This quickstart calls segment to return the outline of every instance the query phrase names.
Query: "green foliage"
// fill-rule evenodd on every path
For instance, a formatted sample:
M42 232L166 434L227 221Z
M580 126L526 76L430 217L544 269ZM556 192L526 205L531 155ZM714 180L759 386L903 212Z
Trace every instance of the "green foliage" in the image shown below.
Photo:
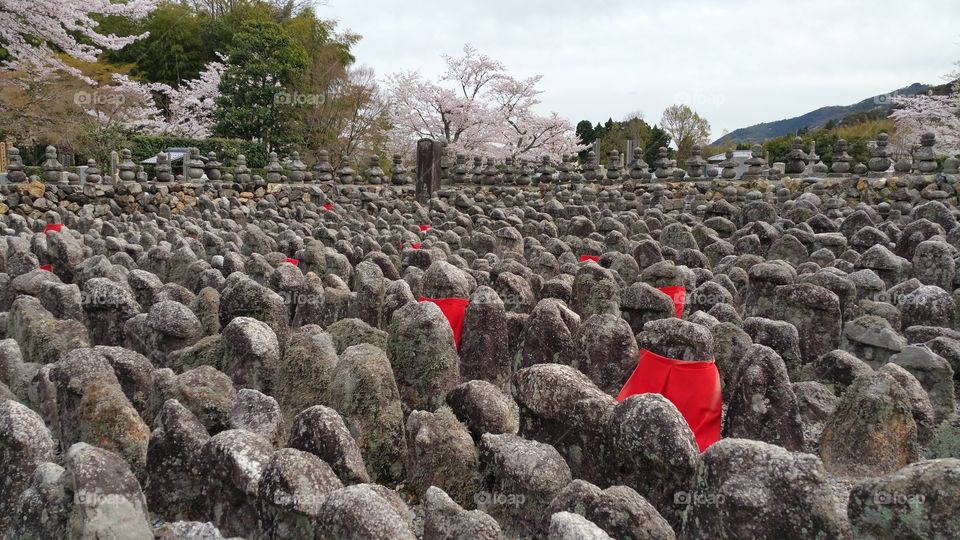
M671 140L670 136L663 129L655 124L651 129L648 141L643 145L644 151L644 161L652 166L657 157L658 152L660 147L668 148L668 153L672 158L673 152L669 145Z
M287 146L297 141L297 134L290 129L296 118L292 100L283 98L283 94L291 95L296 91L299 75L307 66L308 62L306 51L287 36L279 25L271 22L251 21L243 24L241 28L233 37L228 56L229 65L222 77L216 103L214 132L217 136L258 140L266 143L268 148Z
M871 115L856 113L829 128L826 127L809 132L799 134L803 141L803 152L809 152L811 147L811 141L816 141L816 152L826 164L832 163L834 149L839 139L845 139L848 143L847 153L854 159L853 164L860 162L866 164L869 158L869 151L868 142L875 140L881 131L892 135L894 128L892 121L886 118L872 119ZM769 163L780 161L785 161L787 154L791 149L795 135L791 134L768 140L763 146Z
M233 165L238 154L246 156L248 167L257 168L264 167L268 159L268 150L264 144L245 140L217 138L197 139L178 137L156 136L137 136L130 139L129 145L134 161L138 162L153 156L172 147L179 147L184 148L197 147L203 156L212 151L216 153L218 160L226 165Z
M644 149L644 160L650 163L656 156L658 146L669 146L670 138L663 130L656 126L652 127L639 117L634 117L620 122L609 119L604 123L598 123L594 126L589 120L583 120L578 123L576 129L577 136L583 144L592 145L595 141L599 141L600 153L598 160L603 164L611 150L616 149L622 154L626 148L627 139L634 141L635 146ZM590 148L579 153L581 162L585 161ZM630 165L625 162L625 166Z
M163 3L147 16L123 33L130 34L148 32L148 36L138 40L118 51L108 51L104 57L109 63L131 65L131 74L149 82L159 82L177 86L183 81L196 78L206 64L214 59L218 43L211 41L207 30L211 25L210 16L205 12L194 13L187 5L172 3Z

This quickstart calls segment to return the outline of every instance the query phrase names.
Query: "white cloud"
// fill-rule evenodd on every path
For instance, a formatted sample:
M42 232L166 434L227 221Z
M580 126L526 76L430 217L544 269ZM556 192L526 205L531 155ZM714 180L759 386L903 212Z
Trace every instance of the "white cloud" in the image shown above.
M364 35L353 51L359 62L373 67L380 76L400 70L418 70L431 78L445 70L441 54L458 54L466 43L501 61L516 75L543 74L541 112L556 111L574 121L617 119L641 109L649 122L658 122L663 108L686 97L710 122L715 136L728 129L795 116L825 105L845 105L916 82L937 83L960 56L960 3L955 0L920 0L911 2L814 0L803 2L744 0L736 3L701 0L678 0L668 3L613 1L591 4L566 0L543 1L329 0L317 10L322 17L339 19L341 26Z

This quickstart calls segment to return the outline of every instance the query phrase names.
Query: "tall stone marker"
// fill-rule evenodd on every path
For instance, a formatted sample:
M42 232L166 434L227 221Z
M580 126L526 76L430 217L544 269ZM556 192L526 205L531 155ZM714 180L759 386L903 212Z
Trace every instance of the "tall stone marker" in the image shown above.
M425 138L419 140L417 144L417 161L416 197L421 203L425 203L439 187L441 174L442 143Z

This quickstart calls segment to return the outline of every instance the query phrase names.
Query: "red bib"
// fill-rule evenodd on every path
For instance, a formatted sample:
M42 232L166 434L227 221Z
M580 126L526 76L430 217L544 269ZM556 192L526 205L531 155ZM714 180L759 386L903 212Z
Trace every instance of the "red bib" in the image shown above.
M52 231L55 232L61 232L62 226L64 225L60 224L47 224L44 230L44 234L46 234Z
M48 272L52 272L52 265L50 264L46 264L44 265L40 265L39 267L40 269Z
M418 226L420 230L422 232L428 231L432 226L429 224L422 224Z
M657 289L670 297L673 301L674 305L676 318L682 318L684 310L685 296L685 287L680 285L676 286L670 286Z
M470 301L462 298L444 298L436 299L432 298L420 297L419 302L431 302L437 305L441 310L447 319L453 331L454 341L458 352L459 352L461 335L465 318L465 310Z
M333 204L329 203L327 203L323 205L323 208L327 211L331 211L333 208Z
M642 348L637 367L616 398L618 402L634 394L655 393L660 394L675 405L693 431L701 453L720 439L722 411L722 397L719 373L714 362L697 362L669 359Z
M593 255L581 255L579 259L580 262L592 261L598 263L599 259L599 256Z
M291 264L295 266L299 266L299 262L300 262L298 259L294 258L287 257L286 260L286 262Z

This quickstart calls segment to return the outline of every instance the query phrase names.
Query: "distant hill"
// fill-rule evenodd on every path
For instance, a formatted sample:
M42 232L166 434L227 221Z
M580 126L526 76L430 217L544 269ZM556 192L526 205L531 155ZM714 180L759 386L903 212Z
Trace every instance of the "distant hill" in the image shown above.
M914 83L909 86L884 94L870 97L852 105L842 106L826 106L796 117L776 121L757 124L735 130L713 142L714 146L730 143L761 143L769 139L793 133L805 127L812 129L823 127L831 120L839 122L849 115L866 112L877 109L889 109L890 105L886 98L891 94L912 95L929 90L932 86L919 83Z

